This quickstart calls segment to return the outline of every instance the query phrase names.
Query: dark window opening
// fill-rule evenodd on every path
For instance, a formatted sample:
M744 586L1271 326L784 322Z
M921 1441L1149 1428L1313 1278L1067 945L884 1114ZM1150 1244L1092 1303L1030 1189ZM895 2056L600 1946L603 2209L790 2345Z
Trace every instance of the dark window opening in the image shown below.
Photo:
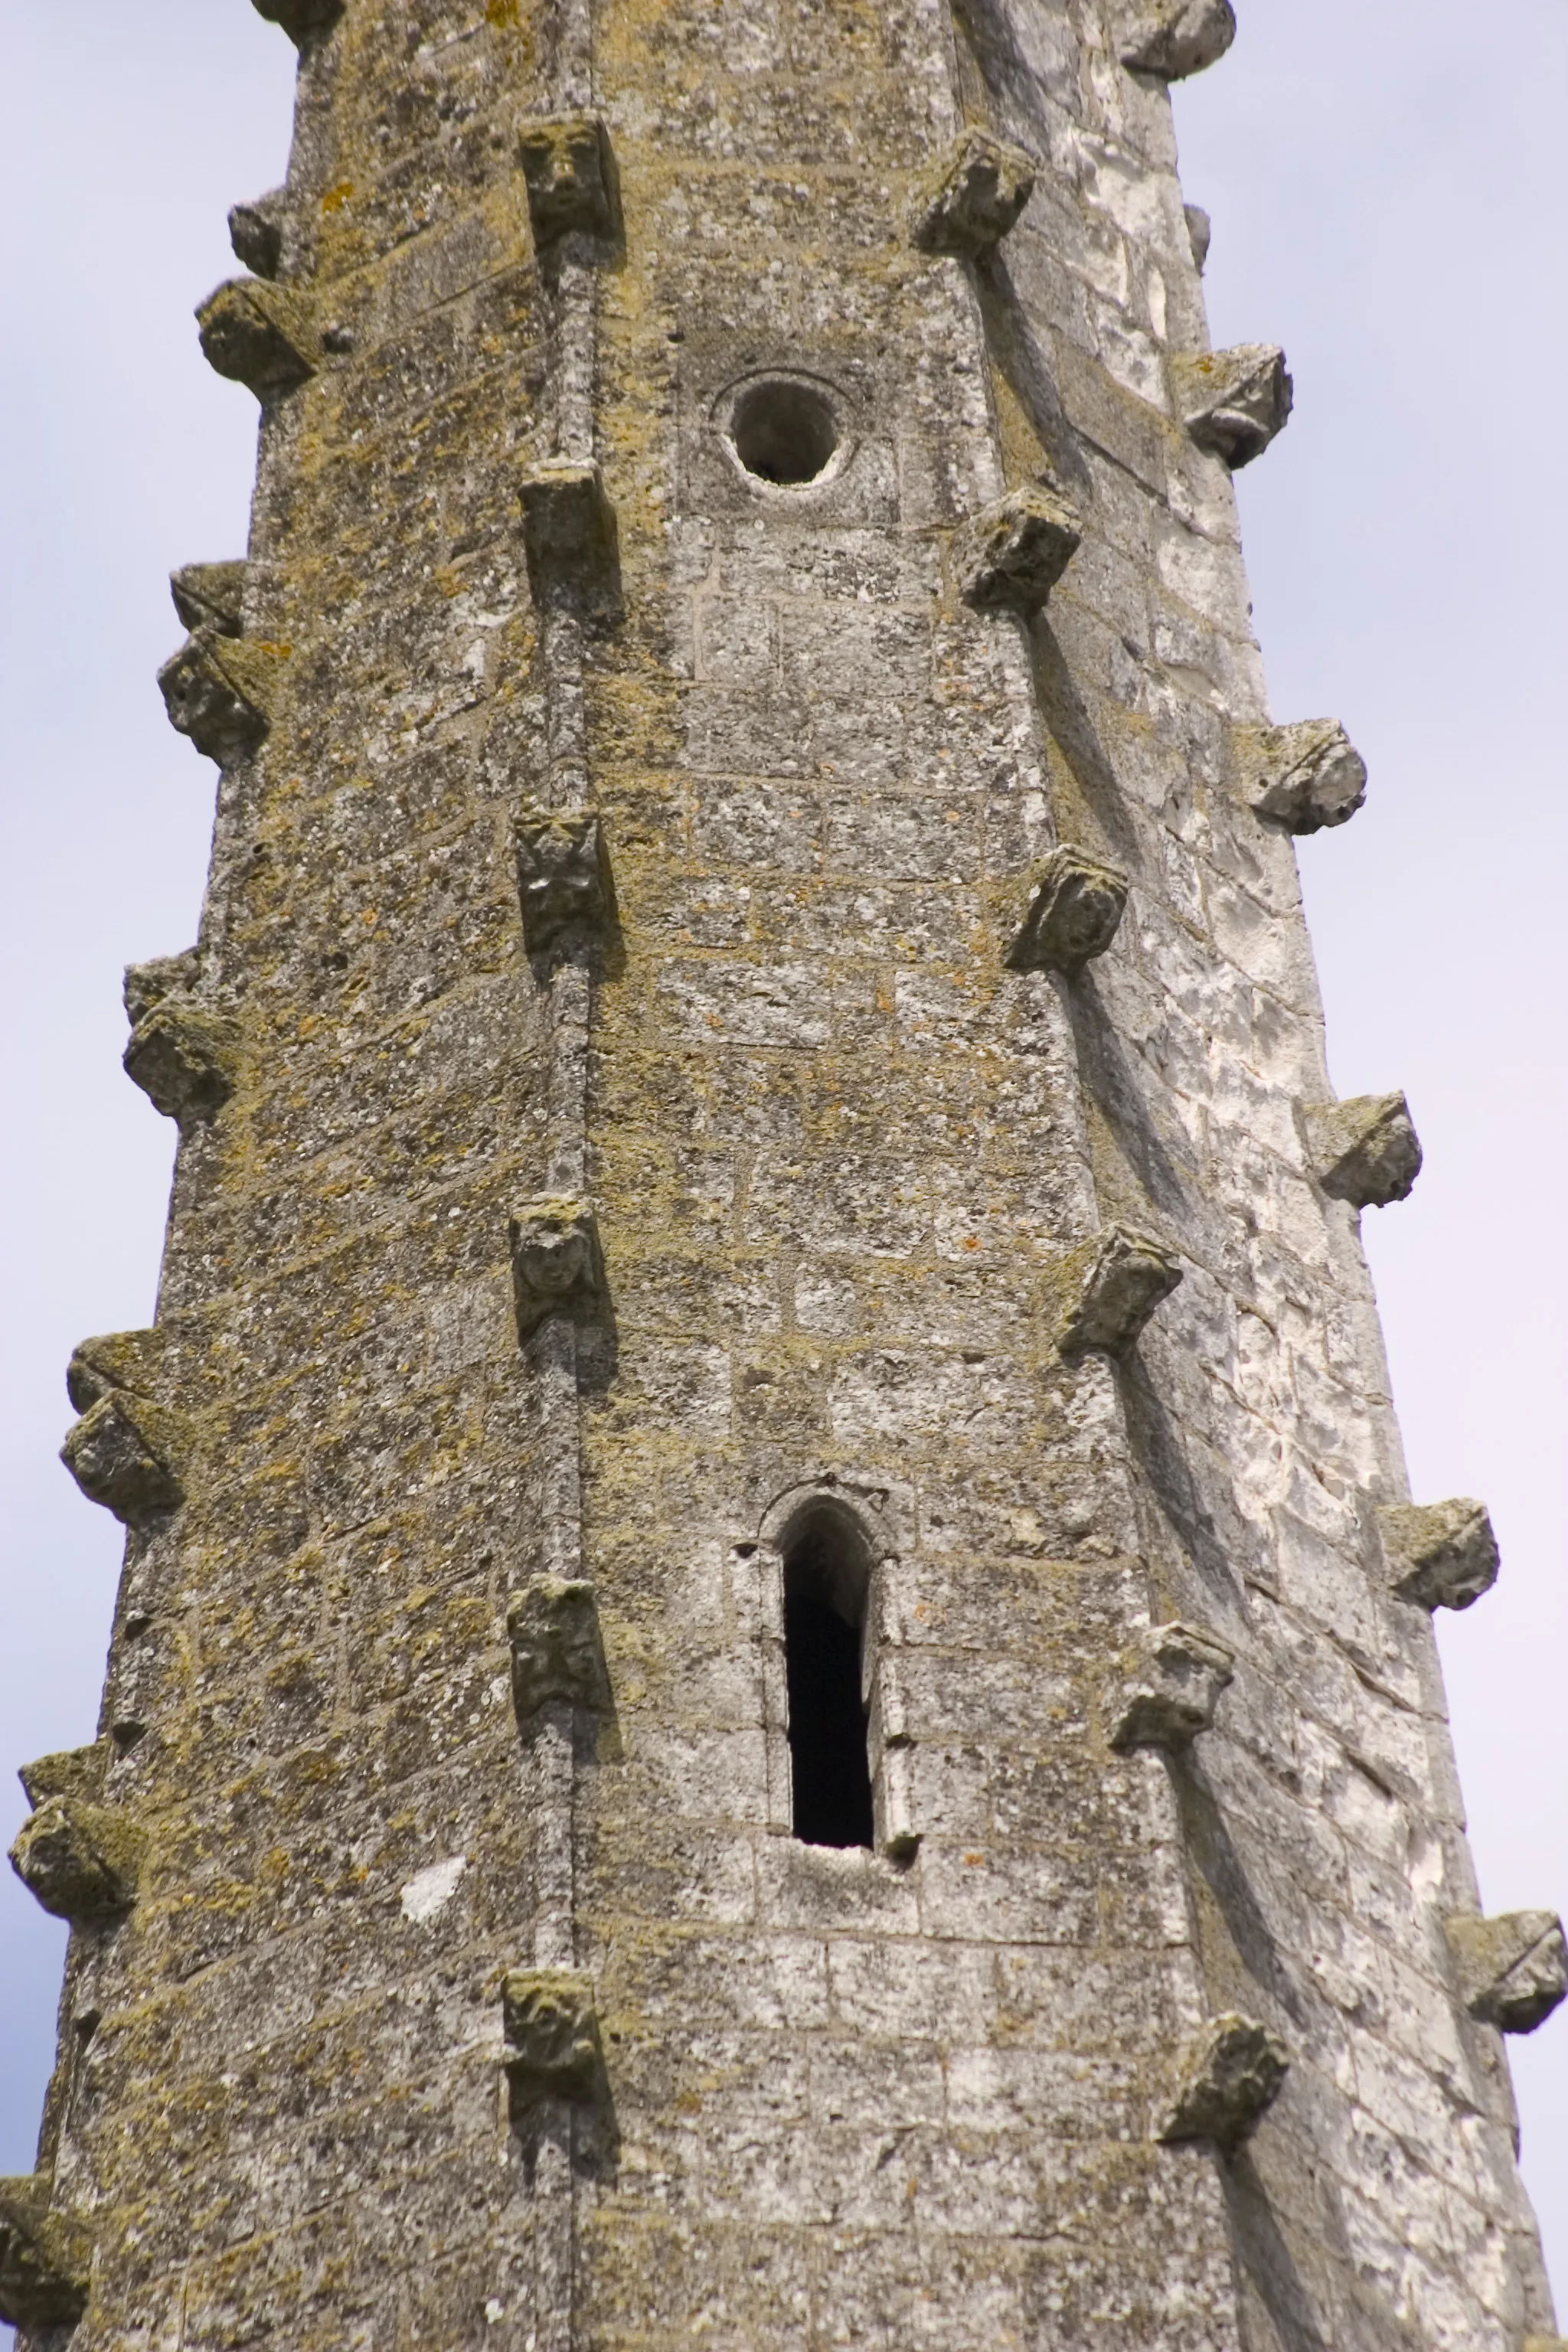
M861 1697L861 1657L866 1579L852 1545L835 1528L819 1524L800 1532L784 1557L784 1624L789 1745L792 1763L792 1831L803 1843L841 1848L874 1845L872 1795L867 1749L867 1718Z
M838 436L831 406L824 395L808 385L778 379L752 384L737 400L730 425L734 450L746 470L762 480L779 485L802 485L816 479L826 468L837 447Z

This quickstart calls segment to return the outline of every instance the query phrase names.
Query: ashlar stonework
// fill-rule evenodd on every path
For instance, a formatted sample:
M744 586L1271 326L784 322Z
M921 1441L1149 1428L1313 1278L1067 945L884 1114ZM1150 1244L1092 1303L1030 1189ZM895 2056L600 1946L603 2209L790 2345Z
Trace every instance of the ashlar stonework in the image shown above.
M1284 422L1289 386L1267 317L1214 352L1166 85L1220 59L1236 26L1226 0L262 0L300 58L288 183L235 211L241 276L203 304L190 346L260 400L249 543L173 583L187 642L163 673L171 719L217 770L211 874L194 947L154 939L127 980L132 1071L181 1122L156 1320L77 1350L67 1465L127 1530L98 1737L30 1769L29 1871L75 1916L37 2170L0 2189L0 2303L32 2352L688 2352L908 2345L928 2352L1510 2352L1558 2333L1517 2157L1503 2035L1544 2014L1563 1965L1552 1912L1487 1921L1468 1851L1429 1612L1481 1589L1490 1557L1471 1507L1412 1505L1355 1209L1407 1191L1419 1154L1401 1098L1333 1101L1293 835L1342 823L1365 781L1342 730L1268 709L1231 478ZM113 1907L88 1899L118 1836L137 1847Z

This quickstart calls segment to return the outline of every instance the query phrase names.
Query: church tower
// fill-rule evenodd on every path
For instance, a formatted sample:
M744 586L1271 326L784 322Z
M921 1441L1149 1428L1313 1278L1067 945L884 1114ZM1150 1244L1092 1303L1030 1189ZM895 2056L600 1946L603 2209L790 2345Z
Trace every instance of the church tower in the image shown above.
M66 1465L128 1536L99 1737L31 1766L15 1867L74 1931L37 2173L0 2185L0 2311L46 2352L1520 2352L1557 2343L1500 2038L1542 2022L1568 1980L1552 1914L1479 1915L1430 1620L1484 1593L1499 1559L1481 1504L1408 1493L1358 1218L1409 1192L1421 1154L1403 1096L1333 1100L1291 837L1352 818L1367 775L1333 719L1267 707L1230 478L1287 424L1291 382L1277 348L1210 349L1200 280L1208 226L1178 185L1168 84L1223 57L1229 0L255 0L300 53L289 180L232 215L240 274L199 310L205 357L258 396L261 450L248 551L174 575L184 642L161 675L171 719L217 768L214 856L197 943L128 972L126 1070L181 1133L156 1323L80 1345Z

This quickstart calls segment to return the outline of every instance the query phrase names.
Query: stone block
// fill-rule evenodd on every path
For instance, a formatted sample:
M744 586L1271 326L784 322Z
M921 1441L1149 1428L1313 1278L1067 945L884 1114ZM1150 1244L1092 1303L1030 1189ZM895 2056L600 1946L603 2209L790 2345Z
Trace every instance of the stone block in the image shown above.
M245 269L269 282L278 277L282 258L282 243L288 200L286 190L279 188L252 202L237 204L230 209L227 218L232 250Z
M1457 1611L1468 1608L1495 1584L1500 1564L1499 1548L1486 1507L1473 1498L1455 1498L1433 1505L1386 1507L1378 1512L1378 1522L1391 1587L1398 1597L1430 1609L1443 1607Z
M58 1797L94 1802L101 1794L110 1755L110 1742L100 1739L84 1748L51 1753L20 1769L18 1776L30 1804L36 1809Z
M1237 24L1230 0L1155 0L1155 5L1139 9L1127 27L1120 47L1121 61L1131 69L1170 80L1184 79L1212 65L1226 53L1235 37Z
M508 2052L503 2063L508 2076L514 2116L545 2098L560 2098L578 2104L595 2103L605 2095L605 2074L593 1979L582 1971L564 1969L512 1970L502 1982L503 2028Z
M551 458L526 469L520 487L525 552L531 592L536 604L581 604L604 611L618 606L619 554L617 520L596 464Z
M133 1030L122 1058L123 1068L163 1116L174 1118L183 1129L215 1116L233 1092L236 1039L231 1026L183 993L170 992L158 1001Z
M88 1498L103 1506L127 1525L135 1526L153 1515L179 1507L184 1490L168 1459L163 1414L144 1400L131 1398L122 1391L112 1391L100 1397L67 1435L59 1456Z
M1121 1751L1150 1747L1170 1752L1184 1748L1197 1735L1212 1727L1217 1699L1234 1677L1234 1654L1215 1637L1176 1621L1149 1629L1141 1638L1131 1673L1114 1688L1107 1712L1110 1745Z
M23 1824L8 1853L14 1870L46 1911L78 1925L96 1925L124 1913L134 1901L137 1877L145 1844L144 1833L123 1811L76 1797L62 1795L49 1797Z
M27 2330L70 2327L80 2318L88 2301L91 2248L85 2231L66 2215L50 2210L54 2182L48 2174L0 2178L0 2322Z
M616 217L615 170L606 125L598 114L579 112L526 122L520 132L520 153L535 245L542 248L570 232L607 238L616 232Z
M519 1336L524 1339L549 1316L594 1306L604 1295L604 1272L595 1213L590 1202L571 1196L544 1196L522 1205L510 1220L510 1239Z
M1211 2020L1188 2046L1182 2060L1176 2094L1155 2135L1164 2144L1201 2140L1212 2142L1226 2157L1236 2153L1278 2095L1290 2063L1286 2045L1265 2027L1233 2011Z
M555 811L529 806L520 812L513 824L517 870L526 947L531 954L544 950L564 933L594 936L605 930L613 915L614 895L606 847L598 814L579 809Z
M181 622L193 634L205 629L220 635L237 639L243 634L242 609L249 566L241 559L223 562L188 564L176 569L170 576L171 594Z
M912 230L913 243L925 251L978 258L992 250L1015 225L1032 194L1037 174L1036 160L1020 148L972 125L959 136L918 198Z
M1028 615L1040 610L1080 543L1083 525L1076 509L1061 491L1042 482L1009 493L964 524L955 535L953 554L960 592L966 603L978 609L1010 606Z
M342 13L343 0L252 0L257 11L267 21L280 26L299 47L303 47L310 40L321 37L332 29Z
M545 1578L535 1580L509 1607L507 1622L511 1655L511 1692L520 1726L526 1730L542 1706L554 1700L597 1714L609 1711L610 1693L594 1589L588 1581Z
M196 312L202 351L216 373L247 386L264 404L295 391L316 373L322 350L310 307L303 299L256 278L228 280L206 299Z
M1568 1990L1568 1951L1561 1921L1554 1913L1531 1909L1492 1917L1455 1916L1445 1923L1458 1977L1461 1998L1470 2015L1508 2033L1527 2033L1535 2030L1560 2005Z
M907 1734L885 1739L874 1774L872 1789L876 1853L900 1867L915 1860L924 1835L919 1823L915 1790L916 1751Z
M171 725L188 737L201 752L223 764L251 757L265 740L271 725L265 701L275 667L274 658L259 648L238 642L216 628L199 628L157 674Z
M1212 222L1209 215L1203 207L1188 204L1183 208L1194 265L1200 275L1205 271L1212 240Z
M1071 974L1109 948L1121 921L1129 888L1126 873L1069 845L1061 845L1044 860L1034 884L1028 909L1005 961L1012 970L1054 969Z
M1071 1257L1065 1271L1069 1301L1058 1329L1058 1345L1061 1354L1069 1355L1093 1349L1119 1355L1134 1342L1158 1306L1183 1280L1181 1265L1157 1238L1115 1223Z
M1325 1192L1359 1209L1406 1199L1422 1165L1422 1153L1403 1092L1381 1096L1351 1098L1335 1105L1304 1107L1303 1118L1314 1176Z
M1236 738L1237 758L1247 800L1256 813L1300 836L1345 823L1363 803L1367 781L1366 767L1338 720L1316 719L1279 727L1238 730Z
M1293 404L1293 385L1279 347L1247 344L1215 352L1174 354L1172 362L1181 417L1192 439L1199 446L1218 455L1236 471L1260 455L1286 425Z

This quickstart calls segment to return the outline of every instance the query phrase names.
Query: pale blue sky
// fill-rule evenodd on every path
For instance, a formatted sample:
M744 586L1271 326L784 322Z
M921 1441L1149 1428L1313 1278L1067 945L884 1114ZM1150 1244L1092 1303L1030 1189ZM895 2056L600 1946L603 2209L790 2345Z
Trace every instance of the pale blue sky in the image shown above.
M1243 29L1229 58L1177 95L1186 194L1215 216L1208 284L1215 341L1281 341L1297 380L1290 429L1241 483L1247 554L1277 718L1340 715L1372 765L1370 801L1349 828L1304 844L1303 865L1341 1093L1406 1087L1428 1156L1413 1201L1366 1219L1416 1496L1474 1492L1489 1500L1505 1550L1500 1590L1441 1630L1463 1774L1487 1905L1568 1908L1568 1819L1559 1735L1568 1651L1564 1528L1563 928L1564 437L1554 415L1564 373L1561 93L1568 82L1568 16L1555 0L1238 0ZM293 51L240 0L44 8L0 0L8 68L1 94L0 703L0 958L5 1129L0 1139L0 1769L92 1734L118 1557L118 1529L79 1499L54 1455L68 1416L62 1370L76 1339L151 1318L172 1133L121 1074L121 967L192 939L207 852L213 771L166 728L153 674L180 636L164 583L174 563L242 552L254 454L255 403L204 366L190 310L232 264L226 209L282 176ZM48 2059L62 1934L0 1870L0 2172L29 2168ZM1568 2302L1568 2010L1513 2051L1530 2183ZM25 1810L15 1785L0 1787L3 1838Z

